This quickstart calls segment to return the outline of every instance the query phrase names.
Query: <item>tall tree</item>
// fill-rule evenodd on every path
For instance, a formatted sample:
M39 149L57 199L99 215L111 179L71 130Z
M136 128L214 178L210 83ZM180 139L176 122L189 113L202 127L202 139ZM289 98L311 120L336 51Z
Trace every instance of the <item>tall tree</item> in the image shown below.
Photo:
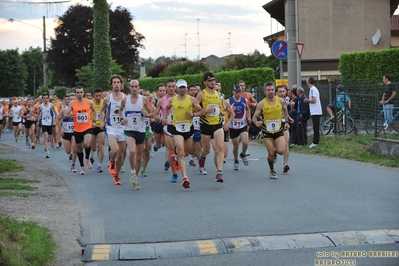
M106 0L94 0L94 29L93 33L94 49L94 87L104 89L109 88L108 82L111 75L111 49L109 35L109 22L108 5Z
M22 58L17 49L13 49L9 50L0 50L0 75L1 79L0 86L0 97L15 96L25 96L26 81L28 74L26 66L24 63Z
M23 51L22 56L25 66L26 64L28 74L26 84L27 82L27 89L24 94L27 94L33 95L39 90L39 86L44 83L43 78L43 53L41 47L33 48L31 47L27 50Z
M48 59L50 67L54 74L53 77L60 84L68 86L74 86L77 81L75 74L75 70L85 66L93 60L93 50L94 46L93 37L94 16L92 7L77 4L69 8L62 16L58 18L58 25L55 29L56 34L55 39L51 39L51 46L48 52ZM122 66L125 72L124 75L129 76L130 71L134 69L134 65L139 59L138 52L138 48L143 46L141 44L145 37L135 31L130 13L124 7L117 7L114 12L108 5L109 19L109 36L112 53L112 57Z

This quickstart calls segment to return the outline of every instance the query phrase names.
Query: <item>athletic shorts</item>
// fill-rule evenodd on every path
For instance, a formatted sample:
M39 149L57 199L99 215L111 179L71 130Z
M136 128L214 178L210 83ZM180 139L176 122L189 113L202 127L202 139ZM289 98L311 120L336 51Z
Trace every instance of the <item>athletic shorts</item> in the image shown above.
M117 142L121 142L126 141L123 129L121 128L115 128L111 126L107 126L106 131L106 132L108 136L111 135L115 136L117 140Z
M105 129L101 129L100 127L94 127L93 130L93 135L96 136L100 133L103 132L105 132Z
M3 125L4 124L4 120L2 118L0 121L0 125Z
M175 126L172 125L168 125L168 132L169 132L173 135L179 135L183 136L184 140L186 140L192 137L194 133L194 129L193 125L191 125L190 130L189 132L180 132L176 130Z
M284 132L282 130L275 133L272 133L262 130L263 138L272 139L274 140L280 137L284 136Z
M12 126L17 126L22 122L12 122Z
M145 135L145 139L149 138L153 136L153 134L150 127L147 127L146 130Z
M154 133L161 134L163 133L163 127L162 123L158 123L154 121L151 124L152 130Z
M163 134L167 136L173 137L172 133L168 130L169 125L165 125L163 128Z
M221 123L214 125L203 124L199 125L201 126L200 132L201 130L201 134L211 136L212 140L213 138L214 132L219 129L222 128L222 124Z
M247 132L247 127L243 127L245 128L238 129L234 129L230 128L229 130L230 134L230 138L233 139L234 139L240 136L241 133L246 132Z
M143 144L145 140L145 132L131 131L126 131L125 129L124 134L127 136L125 137L129 137L135 139L137 145Z
M34 125L34 122L32 121L25 121L25 128L30 129L33 123Z
M52 135L53 133L53 127L51 126L41 126L42 132L42 133L46 133L47 131L48 135Z
M84 140L84 136L87 134L93 134L93 129L91 128L83 132L78 132L74 131L74 135L76 144L80 144Z
M200 130L194 130L193 141L196 142L202 141L201 140L201 134Z
M64 136L61 137L65 140L71 141L71 140L74 135L74 133L64 133Z

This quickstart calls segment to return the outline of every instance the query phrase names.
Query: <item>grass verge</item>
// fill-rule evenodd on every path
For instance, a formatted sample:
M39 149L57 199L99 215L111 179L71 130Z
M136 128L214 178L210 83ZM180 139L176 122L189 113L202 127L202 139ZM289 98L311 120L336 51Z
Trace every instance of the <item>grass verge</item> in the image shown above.
M53 259L56 246L55 242L54 242L48 229L41 227L36 223L31 221L17 221L8 217L0 215L0 265L21 266L27 265L38 266L45 265Z
M300 147L290 147L290 151L306 154L312 154L333 157L374 164L389 167L399 168L398 158L392 156L390 157L384 156L371 152L371 145L373 137L372 135L360 135L356 136L352 135L342 136L336 136L332 135L330 136L322 136L318 147L310 149L306 146ZM395 139L399 140L399 136L395 135L389 139Z
M0 213L0 265L21 266L29 265L34 266L40 266L48 264L54 257L56 246L49 231L45 228L32 221L18 221ZM36 183L40 181L18 178L0 177L0 197L9 196L27 197L33 194L27 193L23 191L33 191L38 188L28 185L31 183ZM0 173L19 171L24 169L23 165L14 160L10 160L0 159Z

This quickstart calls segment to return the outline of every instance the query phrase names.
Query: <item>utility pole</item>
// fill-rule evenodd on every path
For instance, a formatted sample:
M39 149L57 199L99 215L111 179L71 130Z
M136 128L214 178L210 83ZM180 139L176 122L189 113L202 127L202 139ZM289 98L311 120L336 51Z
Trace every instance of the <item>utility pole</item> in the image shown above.
M46 40L46 29L45 16L43 16L43 71L44 87L48 88L48 70L47 57Z
M297 13L296 8L296 0L287 0L286 11L286 40L288 44L287 70L288 70L288 83L289 88L298 82L297 63L298 58L298 54L296 49L297 37L297 29L296 24L297 20L296 17Z
M199 20L201 19L197 19L197 30L198 46L198 53L197 60L200 60L201 59L200 54L200 40L199 25Z

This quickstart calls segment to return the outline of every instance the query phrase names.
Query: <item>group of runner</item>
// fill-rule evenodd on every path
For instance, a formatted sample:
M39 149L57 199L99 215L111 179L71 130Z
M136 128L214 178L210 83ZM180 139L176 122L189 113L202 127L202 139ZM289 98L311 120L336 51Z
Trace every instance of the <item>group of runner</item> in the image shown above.
M216 81L213 73L208 72L203 75L204 90L200 84L188 85L185 80L168 79L165 83L157 86L154 95L147 90L141 90L138 79L129 82L129 93L123 93L123 79L118 75L113 75L110 79L110 91L95 90L85 92L82 86L75 87L73 96L68 95L61 101L45 93L38 99L27 99L25 103L20 105L14 101L8 113L1 109L0 123L8 114L11 118L16 142L23 123L28 147L35 149L42 134L46 158L51 158L48 143L54 148L54 142L59 147L63 145L56 136L62 137L65 151L71 161L71 171L76 172L76 158L79 162L81 175L86 175L87 168L91 168L95 161L94 154L97 150L98 158L97 173L103 172L104 150L105 137L109 141L109 162L108 171L113 177L114 185L121 185L120 175L126 156L130 165L130 182L134 190L140 190L138 175L147 176L146 170L150 157L151 145L155 151L165 146L165 171L172 170L171 183L178 183L178 171L182 176L181 184L185 188L190 188L190 181L187 173L185 157L190 156L188 165L199 166L200 175L208 175L205 166L212 145L214 152L214 162L216 167L215 182L224 183L223 171L224 161L228 153L228 141L232 138L234 162L233 169L239 171L239 158L246 167L249 163L247 157L249 125L252 123L261 129L268 153L268 161L270 169L270 178L277 178L274 165L277 154L284 154L283 172L288 172L288 133L289 123L282 122L292 120L288 115L287 105L283 91L276 95L275 85L269 81L264 87L266 96L259 104L250 93L245 91L245 81L239 81L232 89L233 95L226 100L221 93L221 84ZM255 113L251 115L251 108L255 108Z

